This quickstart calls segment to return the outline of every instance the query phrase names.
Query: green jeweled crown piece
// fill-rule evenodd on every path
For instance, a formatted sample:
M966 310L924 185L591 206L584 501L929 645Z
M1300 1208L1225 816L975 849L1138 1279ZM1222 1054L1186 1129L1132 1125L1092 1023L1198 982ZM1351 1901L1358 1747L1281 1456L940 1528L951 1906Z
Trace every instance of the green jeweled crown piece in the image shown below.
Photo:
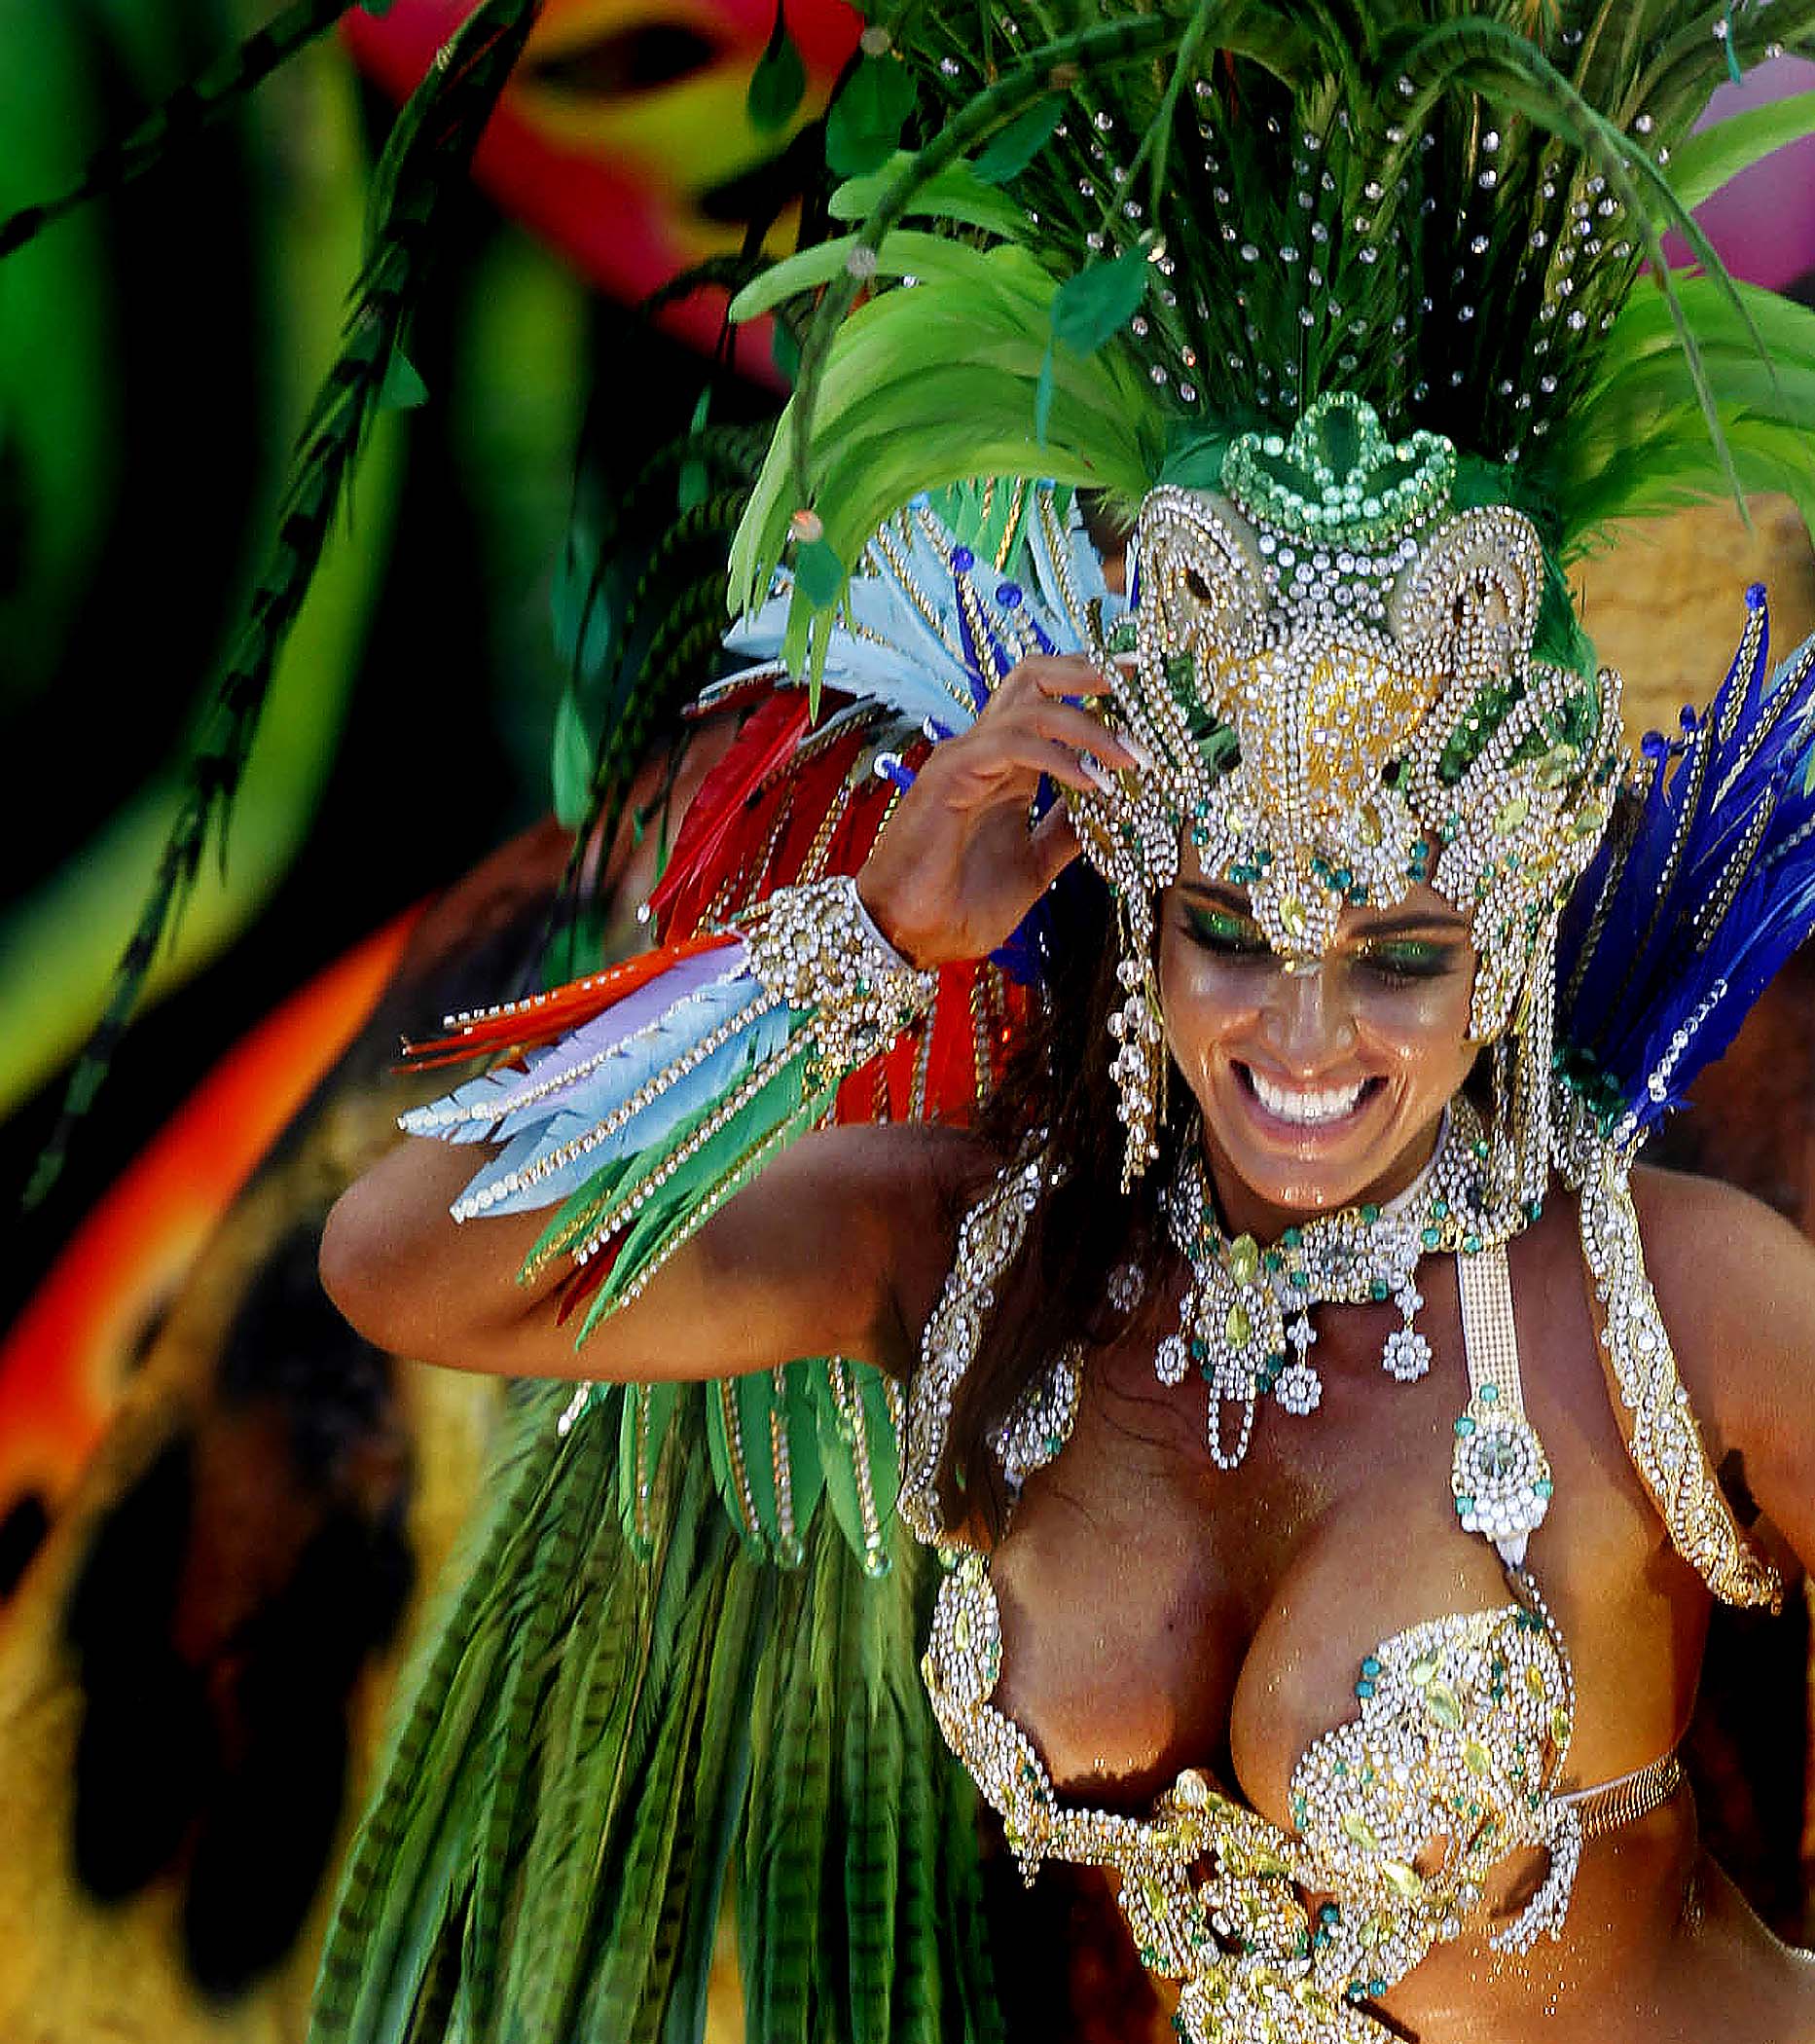
M1222 491L1256 527L1346 549L1374 550L1413 529L1450 501L1458 466L1454 445L1436 433L1421 430L1397 443L1388 439L1371 406L1351 392L1328 392L1309 406L1289 436L1251 432L1236 438L1223 460Z

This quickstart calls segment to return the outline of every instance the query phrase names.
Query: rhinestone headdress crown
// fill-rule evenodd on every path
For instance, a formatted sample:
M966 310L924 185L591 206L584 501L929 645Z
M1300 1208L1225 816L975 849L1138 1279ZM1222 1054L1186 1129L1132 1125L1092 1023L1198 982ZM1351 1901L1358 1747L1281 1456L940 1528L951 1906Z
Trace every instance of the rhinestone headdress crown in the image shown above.
M1116 679L1113 713L1153 757L1153 769L1072 803L1087 852L1127 906L1174 881L1187 834L1205 873L1247 887L1268 941L1288 959L1315 959L1328 947L1345 905L1390 906L1425 881L1470 921L1479 958L1470 1034L1484 1041L1505 1030L1534 957L1546 948L1560 902L1587 864L1609 818L1618 757L1618 676L1604 668L1594 679L1533 653L1547 569L1537 528L1506 504L1456 509L1457 456L1450 442L1427 431L1389 443L1368 404L1339 392L1311 405L1289 436L1246 434L1229 447L1215 494L1163 485L1145 498L1131 550L1131 612L1122 629L1137 663Z

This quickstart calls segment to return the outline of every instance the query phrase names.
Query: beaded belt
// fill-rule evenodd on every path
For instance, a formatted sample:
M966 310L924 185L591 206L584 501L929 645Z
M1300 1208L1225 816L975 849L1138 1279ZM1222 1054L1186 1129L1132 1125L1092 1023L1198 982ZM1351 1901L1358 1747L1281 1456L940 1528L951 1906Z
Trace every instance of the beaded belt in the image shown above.
M1585 1840L1597 1838L1652 1813L1676 1794L1685 1777L1678 1753L1674 1749L1628 1774L1599 1786L1563 1794L1557 1800L1577 1807Z

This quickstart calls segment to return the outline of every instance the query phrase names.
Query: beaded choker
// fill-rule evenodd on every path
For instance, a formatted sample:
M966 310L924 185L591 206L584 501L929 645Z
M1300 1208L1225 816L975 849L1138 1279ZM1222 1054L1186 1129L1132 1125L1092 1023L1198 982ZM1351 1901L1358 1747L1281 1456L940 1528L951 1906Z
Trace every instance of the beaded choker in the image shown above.
M1419 1259L1438 1251L1470 1255L1510 1238L1524 1218L1489 1194L1489 1147L1475 1109L1460 1094L1445 1113L1431 1159L1410 1186L1386 1205L1361 1204L1286 1230L1277 1244L1264 1248L1250 1234L1227 1238L1218 1223L1197 1146L1193 1144L1166 1204L1172 1237L1192 1271L1178 1331L1161 1340L1154 1358L1159 1381L1176 1386L1195 1364L1211 1389L1208 1450L1218 1468L1234 1469L1248 1452L1258 1401L1269 1394L1288 1412L1301 1416L1317 1409L1324 1386L1308 1354L1318 1338L1309 1314L1323 1303L1395 1303L1402 1319L1382 1347L1382 1366L1397 1381L1414 1382L1428 1371L1433 1351L1414 1320L1424 1301L1415 1282ZM1240 1407L1232 1444L1226 1442L1223 1406Z

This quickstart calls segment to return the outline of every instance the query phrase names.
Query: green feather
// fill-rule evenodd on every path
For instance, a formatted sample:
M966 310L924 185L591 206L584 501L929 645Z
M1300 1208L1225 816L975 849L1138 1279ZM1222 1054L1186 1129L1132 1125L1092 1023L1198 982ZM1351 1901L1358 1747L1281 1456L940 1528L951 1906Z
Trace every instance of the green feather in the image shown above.
M354 464L381 403L391 364L436 251L436 230L535 18L540 0L483 0L454 35L396 123L375 175L368 252L353 292L341 351L303 425L278 509L277 529L191 760L186 788L134 931L116 968L103 1015L76 1061L60 1112L27 1186L27 1205L39 1204L54 1184L76 1128L89 1111L136 1004L164 931L180 908L212 836L225 858L227 822L278 659L299 613Z
M775 1573L739 1554L726 1562L729 1574L723 1609L711 1644L712 1669L695 1785L695 1826L700 1847L681 1930L662 2044L698 2044L705 2027L708 1980L714 1956L724 1886L749 1789L752 1760L751 1714L759 1661L771 1638L775 1607Z
M1787 144L1802 139L1815 129L1815 91L1805 91L1732 115L1685 140L1677 147L1670 167L1670 184L1679 201L1688 208L1698 207L1734 177Z
M890 1677L897 1667L913 1665L913 1642L898 1622L904 1600L901 1586L869 1583L849 1554L839 1556L846 1583L847 1636L855 1642L839 1681L849 1696L842 1728L844 1830L844 1925L849 1944L850 2032L854 2044L888 2044L891 2034L900 1848L898 1826L903 1771L903 1739Z
M602 1520L597 1551L608 1572L605 1595L595 1594L586 1611L588 1625L564 1658L562 1685L550 1708L553 1732L548 1783L526 1862L524 1911L506 1958L503 2006L505 2034L556 2039L567 2035L596 1959L596 1926L613 1892L607 1878L640 1793L640 1761L655 1737L651 1715L662 1687L653 1672L656 1601L672 1579L665 1562L676 1547L675 1522L701 1509L697 1493L682 1482L664 1482L654 1503L653 1544L660 1562L638 1566L618 1526Z
M869 1574L884 1574L889 1566L889 1532L899 1483L898 1448L886 1384L878 1369L834 1358L808 1371L828 1504L851 1551Z
M534 1820L540 1739L558 1661L555 1645L572 1617L579 1562L592 1529L603 1515L614 1476L608 1427L596 1422L580 1429L566 1458L572 1465L559 1509L544 1512L535 1549L513 1573L509 1646L505 1665L489 1700L490 1718L480 1766L488 1783L476 1825L471 1902L466 1933L465 1983L471 1993L471 2026L482 2033L489 2026L505 1917Z
M224 58L168 95L128 132L102 145L68 191L0 217L0 260L27 243L48 227L88 202L121 189L161 164L225 116L287 59L323 35L356 5L356 0L295 0Z

